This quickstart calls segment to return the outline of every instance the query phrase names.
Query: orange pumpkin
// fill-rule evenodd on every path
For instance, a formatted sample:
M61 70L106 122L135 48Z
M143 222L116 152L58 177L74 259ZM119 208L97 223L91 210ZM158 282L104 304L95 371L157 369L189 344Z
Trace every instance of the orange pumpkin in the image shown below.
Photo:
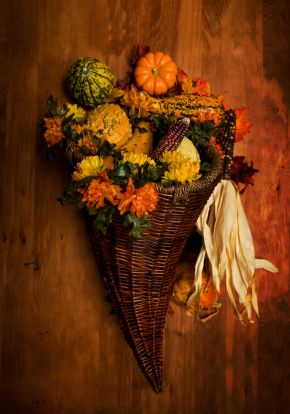
M136 85L141 89L151 95L155 95L157 96L166 93L168 89L174 86L176 82L177 70L177 66L173 61L170 56L162 52L154 52L156 53L149 52L137 62L136 68L134 73Z

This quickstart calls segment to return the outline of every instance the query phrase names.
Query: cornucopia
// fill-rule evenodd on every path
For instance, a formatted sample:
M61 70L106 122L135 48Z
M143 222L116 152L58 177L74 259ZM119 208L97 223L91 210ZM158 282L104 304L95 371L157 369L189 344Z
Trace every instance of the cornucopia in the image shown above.
M106 64L92 57L80 57L71 67L66 78L66 88L71 101L60 105L54 97L48 98L48 111L41 121L44 139L51 153L60 148L69 162L72 180L65 189L61 202L75 204L83 210L94 249L109 296L117 313L125 338L130 346L142 371L156 392L162 390L162 354L164 325L170 299L185 308L189 314L204 321L216 313L222 280L226 278L226 286L237 315L242 322L245 308L251 321L251 307L258 312L253 279L254 267L262 266L271 271L278 271L268 262L255 260L252 240L247 229L246 249L241 245L237 254L233 228L237 233L242 215L239 200L239 185L253 183L253 174L258 171L248 166L244 159L234 160L233 155L234 142L250 130L251 124L245 120L246 109L229 110L222 97L213 95L208 83L200 78L190 78L167 53L151 52L148 47L138 46L133 54L132 69L126 79L115 82L113 74ZM222 228L218 237L213 231L223 212L219 207L229 195L235 208L226 213L231 216L231 228L226 236ZM184 260L184 254L196 230L196 222L198 231L204 237L193 260ZM240 181L237 172L242 166L247 172ZM230 263L224 260L228 248L233 259ZM233 159L236 168L235 181L231 181ZM240 273L237 269L243 257L243 268ZM237 296L244 310L237 307ZM218 247L213 247L214 236ZM243 228L247 227L244 219Z

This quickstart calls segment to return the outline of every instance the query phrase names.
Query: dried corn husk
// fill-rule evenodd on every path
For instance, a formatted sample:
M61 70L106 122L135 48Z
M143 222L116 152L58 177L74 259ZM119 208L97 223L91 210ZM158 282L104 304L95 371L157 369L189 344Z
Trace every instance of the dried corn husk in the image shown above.
M216 187L198 219L197 224L197 230L203 237L203 245L196 263L195 272L195 290L188 300L188 305L195 301L200 293L202 282L202 273L206 255L209 259L213 279L216 289L220 290L221 280L226 279L226 288L230 299L236 314L241 321L243 321L242 312L238 309L237 298L240 304L246 309L248 318L252 323L252 308L258 314L258 304L255 286L253 279L255 268L263 268L271 272L278 272L278 269L269 261L255 258L255 252L253 240L247 219L243 208L238 190L234 183L228 180L222 180Z

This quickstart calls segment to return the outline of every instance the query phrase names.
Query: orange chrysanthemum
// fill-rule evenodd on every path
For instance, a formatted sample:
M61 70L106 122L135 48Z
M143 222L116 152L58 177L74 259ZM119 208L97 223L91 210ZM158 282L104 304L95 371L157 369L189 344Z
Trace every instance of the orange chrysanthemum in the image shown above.
M197 117L198 121L204 123L202 122L209 121L213 121L215 125L218 125L220 122L220 120L216 112L210 111L206 111L208 112L199 112L197 115Z
M246 121L247 113L247 109L245 108L240 108L235 110L236 118L236 128L235 141L237 142L243 140L244 136L245 135L249 132L252 126L252 123Z
M46 130L44 133L44 137L48 146L49 147L50 147L57 144L64 138L64 134L63 134L61 125L62 123L62 118L54 117L44 117L44 123Z
M113 205L117 205L121 197L121 187L117 185L114 185L111 179L109 179L106 173L101 173L98 178L91 180L88 187L78 190L82 195L81 201L85 204L87 208L97 208L104 207L106 200Z
M129 210L131 214L136 214L137 217L145 216L147 215L156 208L158 200L158 194L155 187L155 183L148 183L139 189L135 189L132 179L133 178L129 178L127 183L126 190L122 195L122 199L118 206L121 215L122 215Z

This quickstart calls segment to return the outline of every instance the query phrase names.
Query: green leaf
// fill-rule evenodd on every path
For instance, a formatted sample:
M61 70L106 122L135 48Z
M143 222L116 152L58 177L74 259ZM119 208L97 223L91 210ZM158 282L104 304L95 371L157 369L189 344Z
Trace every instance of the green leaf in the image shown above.
M104 156L113 155L111 156L116 156L118 153L119 152L115 149L116 145L111 143L107 141L103 141L105 142L100 146L99 153L99 155Z
M96 145L97 147L99 145L100 141L100 140L97 136L93 134L92 139L92 143Z
M58 106L57 99L50 95L47 101L48 110L51 115L57 117L62 117L65 115L66 111L66 105Z
M128 213L124 216L124 220L123 224L126 226L130 226L131 225L132 227L129 232L129 235L137 239L140 239L145 228L151 227L150 226L150 221L145 217L137 217L136 215L129 213Z
M94 220L93 224L95 228L105 234L107 233L107 228L108 226L112 221L114 209L114 206L110 205L110 206L103 207L98 209L96 214L96 218Z
M108 176L112 179L115 184L122 185L126 185L129 177L131 177L134 175L134 171L132 168L132 164L131 164L127 162L125 163L118 163L117 167L113 170L109 171Z

